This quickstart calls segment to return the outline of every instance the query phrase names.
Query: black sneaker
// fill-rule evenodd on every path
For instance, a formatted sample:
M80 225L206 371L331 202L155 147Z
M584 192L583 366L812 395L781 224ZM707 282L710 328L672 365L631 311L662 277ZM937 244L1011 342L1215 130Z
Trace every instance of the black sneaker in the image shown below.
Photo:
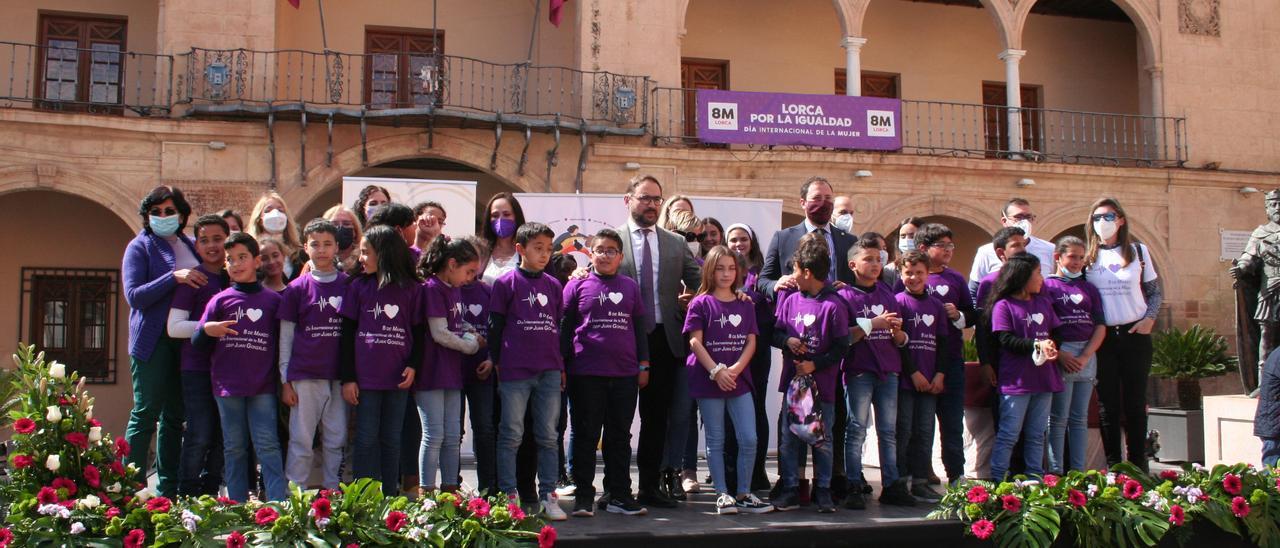
M752 493L748 493L737 497L735 504L737 508L741 513L758 514L771 512L775 510L773 506L762 501Z
M669 469L664 475L664 479L666 494L672 499L676 501L687 501L687 495L682 485L683 479L681 473L673 469Z
M799 498L795 488L786 489L782 489L777 497L772 497L771 502L776 510L785 512L799 508Z
M650 492L642 491L637 499L639 503L646 506L650 506L660 508L674 509L679 507L678 503L674 500L665 496L661 493L657 492Z
M594 515L595 504L590 497L576 497L572 513L573 517L593 517Z
M595 502L597 509L602 510L606 510L611 495L608 490L603 490Z
M861 493L864 495L870 495L874 493L872 486L864 480L861 484Z
M612 497L607 504L607 512L633 516L647 514L647 508L641 505L633 498L629 496L623 497Z
M866 510L866 497L860 488L852 491L845 497L842 504L844 508L852 510Z
M769 490L768 496L770 500L776 500L780 498L783 487L783 481L781 477L779 477Z
M916 506L916 500L909 491L906 480L900 478L887 487L883 488L879 501L883 504L899 506Z
M938 503L943 496L931 486L926 481L912 480L910 494L919 501L930 503Z
M941 480L934 472L930 471L929 476L927 482L930 485L941 485Z
M832 513L835 511L835 507L832 497L832 493L830 488L817 488L814 499L818 508L818 513Z

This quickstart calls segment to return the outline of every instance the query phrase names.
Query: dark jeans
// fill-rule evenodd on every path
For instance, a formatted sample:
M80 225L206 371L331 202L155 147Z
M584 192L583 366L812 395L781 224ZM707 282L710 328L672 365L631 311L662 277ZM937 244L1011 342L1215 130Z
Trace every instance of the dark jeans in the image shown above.
M643 492L658 493L659 479L668 435L668 422L678 375L687 375L684 364L671 352L664 329L659 324L648 337L651 367L648 386L639 391L639 412L641 420L637 452L637 463L639 470L639 489Z
M162 335L147 362L131 357L130 363L133 397L133 405L125 434L130 450L124 464L135 464L138 470L136 479L143 484L147 483L148 457L154 436L156 445L155 468L158 476L157 491L160 496L172 497L177 495L179 484L183 422L184 418L180 371L180 340Z
M397 485L404 476L417 476L419 454L423 433L421 419L415 403L407 402L405 408L405 416L401 425L402 434L400 447L399 472L396 477ZM404 485L403 488L410 488L417 487L417 485ZM410 395L410 400L414 397Z
M216 496L222 483L224 463L222 431L217 405L213 395L210 373L185 371L181 373L182 390L186 423L182 439L182 451L178 491L180 495L191 496L207 495Z
M638 390L637 377L614 377L570 375L567 383L570 402L573 408L571 437L573 478L576 489L576 497L594 498L594 482L596 463L596 441L603 437L602 451L605 465L605 489L612 496L623 496L631 494L630 467L630 427L635 415Z
M950 358L944 373L944 393L937 396L936 414L938 418L941 443L941 454L947 479L963 478L965 465L964 448L964 415L965 378L964 361L963 356L955 356Z
M497 446L496 384L490 383L466 384L464 391L466 402L464 412L469 411L471 431L473 435L472 446L476 463L478 490L482 493L496 494L497 476L496 450Z
M915 480L927 480L931 467L931 453L933 442L937 395L917 392L913 390L900 390L898 394L896 433L897 461L899 477L911 477Z
M358 478L370 478L382 482L382 490L385 496L396 496L400 467L403 427L409 392L402 390L360 390L359 403L356 407L356 426L353 455L353 477Z
M1097 354L1098 365L1097 382L1102 440L1108 465L1119 463L1122 459L1121 434L1123 426L1127 459L1146 471L1145 441L1147 432L1146 389L1152 358L1152 343L1150 335L1129 334L1133 323L1120 326L1108 326L1106 336Z

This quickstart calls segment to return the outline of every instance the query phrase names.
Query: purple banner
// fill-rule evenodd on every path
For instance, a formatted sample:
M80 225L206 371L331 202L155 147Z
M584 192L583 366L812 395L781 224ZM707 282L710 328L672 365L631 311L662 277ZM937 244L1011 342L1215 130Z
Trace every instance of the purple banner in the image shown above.
M847 149L895 151L901 149L901 101L896 99L851 96L697 90L698 137L701 142L770 145L804 145Z

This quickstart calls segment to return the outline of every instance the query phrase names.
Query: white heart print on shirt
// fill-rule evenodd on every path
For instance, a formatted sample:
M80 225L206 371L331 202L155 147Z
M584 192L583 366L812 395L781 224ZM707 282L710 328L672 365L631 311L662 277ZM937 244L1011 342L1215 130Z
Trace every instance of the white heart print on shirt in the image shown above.
M335 310L340 310L343 298L344 297L338 296L332 296L327 299L327 303Z
M623 297L622 293L618 292L609 292L607 296L609 300L615 304L619 304L622 301Z
M935 316L930 314L925 314L921 316L922 322L928 327L932 326L935 320Z
M398 305L390 304L382 307L385 315L390 319L394 319L398 313L400 308Z
M870 308L872 313L873 317L882 315L884 312L884 305L876 304Z
M262 309L251 308L245 311L245 316L251 320L252 322L256 322L262 317L263 313Z
M933 288L936 293L941 296L946 296L949 292L950 287L946 285L942 285L940 286L936 286Z
M540 293L536 295L539 305L545 307L548 302L548 297L544 294Z
M803 324L807 327L812 325L816 320L816 316L813 314L805 314L802 318Z
M478 317L483 311L483 305L479 304L472 304L467 307L471 316Z
M1030 319L1038 325L1041 325L1044 320L1044 315L1041 313L1035 313L1030 316Z
M1083 300L1083 295L1078 293L1069 295L1070 300L1075 304L1080 304Z
M741 315L736 314L732 314L728 316L728 321L732 326L737 327L739 326L742 320Z

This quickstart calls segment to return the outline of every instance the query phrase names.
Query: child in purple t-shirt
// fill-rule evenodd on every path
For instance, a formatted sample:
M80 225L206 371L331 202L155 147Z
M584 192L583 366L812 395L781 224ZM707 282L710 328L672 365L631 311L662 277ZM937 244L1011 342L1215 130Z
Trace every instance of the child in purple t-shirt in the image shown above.
M303 232L305 249L310 259L309 269L290 282L284 291L279 315L281 322L281 339L279 349L279 365L282 382L282 402L292 408L289 417L289 438L285 469L288 480L302 487L308 486L314 452L312 448L318 426L321 430L321 445L323 453L322 486L329 489L338 488L341 479L340 471L347 435L347 407L342 398L342 386L339 380L339 347L342 319L339 313L346 292L348 276L338 271L335 262L337 251L337 227L322 219L314 219L306 225Z
M1066 236L1058 240L1055 251L1056 274L1045 280L1044 291L1052 301L1054 309L1063 325L1060 331L1062 341L1059 349L1058 362L1063 374L1063 390L1053 395L1049 422L1049 464L1051 472L1061 474L1070 470L1084 470L1087 435L1088 406L1097 370L1096 354L1106 334L1106 326L1100 291L1083 276L1086 253L1085 242L1073 236ZM1064 442L1069 450L1069 454L1064 453Z
M466 412L472 436L472 446L476 464L477 490L482 493L495 493L497 485L496 451L497 446L496 393L496 381L487 345L475 354L463 356L464 392L466 403ZM461 287L464 332L476 332L478 336L487 333L491 288L483 279L483 268L475 276ZM489 250L487 241L473 235L462 237L477 250L480 265L488 264Z
M622 258L623 238L613 229L603 229L592 238L591 257L593 271L585 277L570 279L563 292L565 313L561 326L561 349L566 361L568 397L573 410L570 446L572 450L570 458L576 492L573 514L579 517L592 517L595 508L594 491L597 440L603 439L602 450L605 463L605 490L609 496L605 508L608 512L639 516L647 512L632 496L629 470L631 461L630 430L636 411L641 368L649 365L647 336L641 327L646 309L637 281L618 274Z
M265 484L267 500L278 501L287 498L287 482L284 475L277 425L278 414L276 357L278 340L278 311L281 299L278 293L264 288L256 276L262 264L257 242L246 233L237 233L226 240L227 269L233 285L214 296L206 306L201 319L201 327L192 339L195 346L212 350L210 376L224 437L224 456L228 497L240 501L248 500L248 457L246 452L250 436Z
M501 492L516 494L516 453L524 433L525 414L531 413L535 440L538 447L537 476L542 512L551 520L567 520L567 514L560 508L555 490L558 473L557 425L565 379L559 340L559 328L562 312L562 287L556 279L543 271L550 259L554 232L542 223L526 223L517 229L515 241L522 262L517 269L502 275L494 282L490 307L489 346L492 363L498 374L501 409L499 433L498 486Z
M999 399L997 392L986 388L997 386L995 367L998 360L998 352L992 341L989 317L983 312L995 303L990 302L991 289L999 275L999 269L1009 257L1025 251L1027 241L1023 229L1015 226L1002 228L993 237L992 244L998 263L991 272L978 281L974 295L975 306L979 313L979 321L975 327L974 340L980 365L978 369L982 390L968 396L965 414L966 427L973 438L976 451L976 469L980 474L989 472L991 454L995 441L995 425L998 414Z
M944 391L945 374L938 367L947 336L946 313L943 302L927 293L928 257L916 250L905 252L896 265L905 289L895 296L901 310L904 330L909 338L903 362L904 371L899 390L897 410L897 457L898 471L901 477L910 478L912 496L924 501L935 502L942 497L928 485L928 478L932 467L930 454L933 444L937 395Z
M436 490L438 485L449 492L458 489L462 417L463 355L475 355L485 343L485 339L474 331L464 331L461 286L474 279L479 269L479 254L471 243L463 239L450 240L442 235L436 237L424 252L418 270L425 277L424 316L431 336L425 341L423 354L424 360L416 379L414 396L423 433L419 454L420 492L424 495ZM440 485L435 482L437 467L441 475Z
M784 393L795 376L812 375L817 388L817 404L825 432L830 432L834 416L835 387L841 362L847 354L850 344L847 305L837 293L826 285L827 275L833 267L827 242L821 234L812 232L802 237L793 256L793 275L798 291L782 291L777 294L776 322L772 345L783 350L784 361L778 390ZM784 426L780 426L779 469L782 485L772 505L780 512L798 508L799 464L809 446ZM832 471L832 450L830 441L814 446L818 510L825 512L835 511L830 486ZM790 410L783 408L780 415L780 425L785 425Z
M226 252L223 244L230 233L227 222L217 215L205 215L196 220L194 227L196 253L203 263L196 268L209 280L199 288L180 283L175 291L168 318L167 332L170 337L184 340L181 352L181 371L185 421L182 439L182 456L180 461L178 493L186 496L217 495L223 476L223 448L220 422L211 386L209 353L195 348L190 341L199 325L199 318L208 302L228 284L224 270Z
M989 312L993 337L999 349L998 368L1000 398L999 421L991 466L992 477L998 481L1003 479L1008 469L1014 445L1021 435L1024 441L1025 473L1029 476L1042 476L1045 438L1052 394L1062 390L1062 381L1057 365L1058 350L1054 341L1060 322L1048 296L1041 293L1044 282L1037 257L1025 253L1009 257L1001 270L993 291L993 306Z

